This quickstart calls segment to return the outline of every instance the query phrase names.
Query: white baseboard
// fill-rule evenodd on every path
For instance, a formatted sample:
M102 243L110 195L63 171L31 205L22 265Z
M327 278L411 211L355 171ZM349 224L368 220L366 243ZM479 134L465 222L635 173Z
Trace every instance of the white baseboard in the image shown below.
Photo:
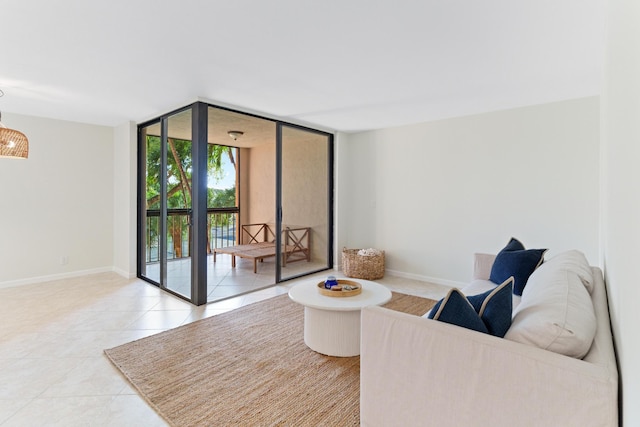
M455 281L439 278L427 276L418 275L399 271L386 269L384 273L392 276L415 280L422 281L454 288L454 287L459 288L466 286L469 283Z
M117 267L113 267L112 271L121 276L127 279L131 279L136 278L136 274L134 273L130 273Z
M0 289L5 288L18 286L51 281L88 275L115 271L114 267L102 267L99 268L56 274L51 275L39 276L22 279L0 282ZM121 276L128 277L128 273L126 276L117 271Z

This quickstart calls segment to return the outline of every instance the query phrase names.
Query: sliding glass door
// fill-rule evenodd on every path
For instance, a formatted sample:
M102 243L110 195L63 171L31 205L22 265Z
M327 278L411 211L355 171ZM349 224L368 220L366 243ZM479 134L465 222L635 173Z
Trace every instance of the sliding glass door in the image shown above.
M192 220L192 199L193 195L192 184L192 139L191 135L192 125L192 113L191 108L172 115L166 119L166 165L164 178L166 182L165 207L167 233L163 234L166 238L165 253L167 261L166 288L186 298L191 300Z
M277 196L278 236L280 240L276 280L280 281L331 268L332 250L332 191L333 187L332 176L332 135L292 125L279 123L277 129Z
M191 109L187 109L162 118L156 122L140 128L139 135L140 159L139 224L140 234L139 267L140 275L155 284L187 299L191 299L192 209L192 172Z
M138 275L157 285L161 283L162 272L160 258L165 246L161 247L161 236L164 232L165 226L160 217L164 181L161 177L162 163L162 155L161 122L157 121L139 129L138 142L139 151L138 168L139 181L138 200Z
M139 126L138 255L138 276L197 305L261 289L282 281L330 268L332 264L332 172L333 140L331 134L197 102ZM261 248L245 247L241 256L232 246L256 243L250 238L256 227L265 230Z

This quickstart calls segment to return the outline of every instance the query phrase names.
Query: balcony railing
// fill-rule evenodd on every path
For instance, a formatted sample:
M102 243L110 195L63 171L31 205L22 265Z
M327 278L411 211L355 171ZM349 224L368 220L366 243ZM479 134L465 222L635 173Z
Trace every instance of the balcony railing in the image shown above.
M237 227L239 210L235 208L209 208L207 212L207 254L212 253L214 248L232 246L236 244L237 238ZM191 242L190 211L186 209L169 209L167 219L167 259L174 259L187 258L191 256ZM148 210L146 220L146 263L159 262L159 238L160 210Z

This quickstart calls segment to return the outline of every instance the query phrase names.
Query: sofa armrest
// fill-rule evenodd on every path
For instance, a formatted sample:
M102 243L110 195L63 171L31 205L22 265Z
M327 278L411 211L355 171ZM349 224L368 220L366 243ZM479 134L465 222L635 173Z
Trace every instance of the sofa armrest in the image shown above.
M473 279L480 280L489 280L492 267L496 257L496 254L474 253L474 260Z
M617 424L617 378L602 366L440 322L390 310L375 306L362 309L361 354L361 426L401 425L406 426L432 425L445 426L478 425L507 426L573 425L590 426L613 426Z

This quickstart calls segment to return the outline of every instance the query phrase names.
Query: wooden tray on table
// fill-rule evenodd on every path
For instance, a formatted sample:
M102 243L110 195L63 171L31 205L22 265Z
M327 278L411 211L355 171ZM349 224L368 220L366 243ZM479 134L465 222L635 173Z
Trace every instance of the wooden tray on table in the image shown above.
M318 289L321 294L326 296L335 297L346 297L358 295L362 292L362 285L359 283L351 280L341 279L337 279L338 284L330 289L326 289L324 286L324 281L317 284ZM343 288L347 286L354 288L349 290Z

